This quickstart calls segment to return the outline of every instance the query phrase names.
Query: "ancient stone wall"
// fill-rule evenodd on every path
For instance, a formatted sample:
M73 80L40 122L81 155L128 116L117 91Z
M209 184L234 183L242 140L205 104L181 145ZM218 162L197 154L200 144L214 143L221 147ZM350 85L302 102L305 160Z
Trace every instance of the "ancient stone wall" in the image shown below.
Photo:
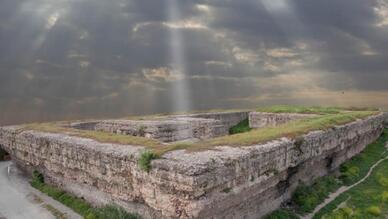
M193 137L192 130L192 126L188 122L184 121L169 120L155 121L147 121L125 120L108 120L99 122L94 129L98 131L103 131L110 132L118 134L130 135L144 137L156 139L163 142L170 142L182 140L189 139Z
M130 211L137 211L146 218L257 218L277 208L281 202L289 198L299 180L309 183L315 178L323 175L339 166L339 164L360 152L368 144L376 140L383 130L383 115L382 114L326 130L311 132L296 139L283 138L263 144L241 147L221 146L209 151L189 152L182 150L166 153L163 158L152 161L152 168L149 173L142 171L137 164L137 160L144 148L136 146L100 143L93 140L69 136L62 134L51 134L19 130L15 127L0 127L0 145L11 154L14 159L27 169L39 169L50 182L95 203L116 202Z
M189 116L195 118L211 119L220 121L220 125L222 125L228 132L231 127L236 125L243 120L247 119L248 117L249 112L245 111L243 112L228 112L214 113L210 113L194 114Z
M230 134L229 133L229 129L248 117L248 112L227 112L223 113L210 113L163 117L153 120L105 120L85 123L79 122L71 124L73 128L89 130L93 130L109 132L119 134L138 136L152 138L164 142L171 142L191 139L195 138L200 139L207 139Z
M288 113L276 113L256 112L250 112L249 115L249 124L250 128L261 128L271 126L275 126L289 122L289 121L301 119L309 117L316 116L317 115L309 114Z

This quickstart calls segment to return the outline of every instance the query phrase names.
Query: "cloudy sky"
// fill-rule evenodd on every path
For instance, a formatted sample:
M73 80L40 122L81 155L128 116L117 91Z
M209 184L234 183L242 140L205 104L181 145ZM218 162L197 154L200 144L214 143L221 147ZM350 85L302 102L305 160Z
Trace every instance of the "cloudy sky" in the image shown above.
M229 0L33 0L0 0L0 124L8 124L35 121L101 117L117 117L126 115L217 108L243 108L274 104L338 105L376 106L388 109L388 0Z

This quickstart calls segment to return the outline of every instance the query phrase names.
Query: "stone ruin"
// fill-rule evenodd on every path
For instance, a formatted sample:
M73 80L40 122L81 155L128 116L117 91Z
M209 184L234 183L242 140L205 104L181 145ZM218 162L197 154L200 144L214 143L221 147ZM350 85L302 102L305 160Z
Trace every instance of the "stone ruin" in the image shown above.
M90 139L73 136L63 133L51 133L27 130L22 130L17 126L0 127L0 146L7 151L18 164L27 171L38 170L43 173L47 181L96 205L115 203L132 212L136 212L146 218L258 218L278 208L281 203L289 199L299 182L311 183L314 179L335 170L339 165L364 149L366 145L376 140L383 131L384 115L381 113L327 130L313 131L294 139L284 137L265 143L241 147L225 145L216 146L211 150L195 151L177 150L166 153L162 157L151 162L151 170L147 172L141 169L137 161L145 149L144 146L103 143ZM286 114L247 112L225 112L169 116L139 120L109 120L70 123L73 128L108 132L156 139L166 144L178 141L196 141L229 134L229 128L248 118L250 126L254 128L273 126L297 119L313 116L308 114Z
M91 130L107 132L118 134L136 136L150 138L163 142L194 141L213 138L228 135L230 128L236 125L243 120L248 119L250 128L261 128L283 124L293 120L316 116L312 114L284 113L276 113L254 112L243 111L241 112L232 112L210 113L152 117L148 118L117 120L108 120L81 122L76 122L69 124L73 128L87 130Z
M227 135L229 134L229 129L243 120L248 118L248 112L231 112L229 113L208 113L187 115L165 116L161 116L147 119L127 120L109 120L85 122L78 122L70 124L73 128L91 130L110 132L112 133L137 136L155 139L164 142L171 142L200 139L207 139Z

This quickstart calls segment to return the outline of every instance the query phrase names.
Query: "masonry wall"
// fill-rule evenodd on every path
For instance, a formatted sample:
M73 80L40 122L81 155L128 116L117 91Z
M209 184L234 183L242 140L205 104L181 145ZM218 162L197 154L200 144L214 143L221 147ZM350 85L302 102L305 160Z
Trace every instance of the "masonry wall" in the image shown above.
M182 140L189 139L193 137L191 124L185 121L177 121L173 120L161 121L147 121L125 120L107 120L99 122L96 126L94 130L101 131L110 132L118 134L129 135L143 137L152 138L164 142L170 142Z
M272 126L272 127L292 121L310 117L315 116L317 115L312 114L308 114L288 113L276 113L256 112L250 112L249 115L249 124L250 128L260 128Z
M248 112L226 112L224 113L210 113L174 116L165 117L153 120L106 120L81 123L83 122L74 123L70 126L74 128L88 130L94 130L126 135L138 136L152 138L164 142L171 142L192 139L207 139L230 134L229 133L229 129L248 117Z
M99 143L92 140L58 134L50 134L19 130L15 127L0 128L0 145L11 154L14 159L28 170L39 169L50 182L97 204L116 202L130 211L137 211L146 218L257 218L277 208L281 202L289 198L299 180L309 183L315 178L335 169L343 162L361 151L368 144L376 140L383 130L383 118L382 114L324 131L311 132L296 140L284 138L263 144L241 147L219 146L217 150L193 152L173 151L152 162L152 168L149 174L139 169L137 160L143 150L143 147Z

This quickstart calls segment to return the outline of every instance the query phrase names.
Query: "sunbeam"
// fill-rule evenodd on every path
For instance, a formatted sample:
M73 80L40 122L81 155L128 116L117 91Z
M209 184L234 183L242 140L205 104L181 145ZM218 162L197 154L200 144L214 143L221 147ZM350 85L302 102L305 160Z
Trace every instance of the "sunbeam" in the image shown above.
M184 42L182 34L182 30L178 27L170 27L170 35L171 33L170 42L170 49L171 65L172 69L182 75L182 79L175 81L173 86L174 106L174 111L188 111L190 108L190 103L189 99L190 95L190 90L188 80L186 73L186 63L184 47ZM172 23L180 21L181 17L180 12L178 8L178 0L168 0L168 20Z

